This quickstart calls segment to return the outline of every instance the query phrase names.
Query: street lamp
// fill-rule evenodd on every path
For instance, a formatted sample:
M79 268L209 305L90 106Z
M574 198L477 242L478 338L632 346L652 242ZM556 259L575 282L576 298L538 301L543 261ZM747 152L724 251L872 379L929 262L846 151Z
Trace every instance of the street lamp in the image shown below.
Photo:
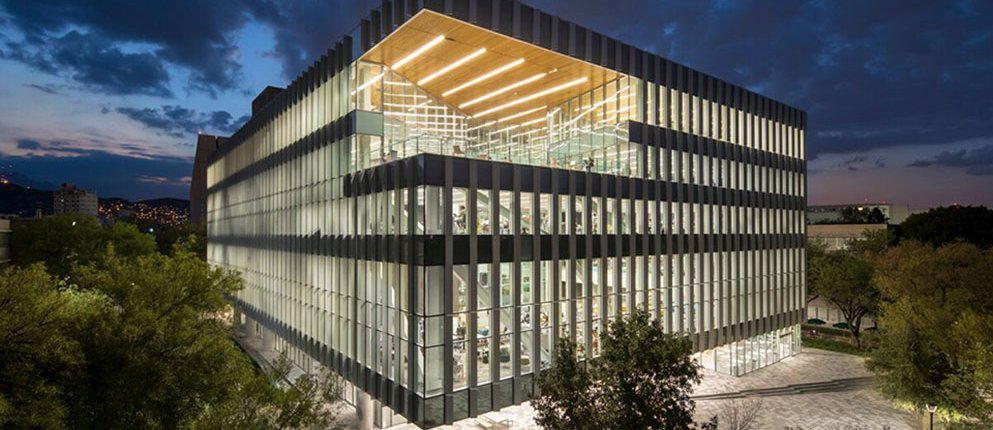
M925 406L930 415L930 429L932 430L934 429L934 425L933 418L934 414L937 410L937 406L935 405L926 404Z

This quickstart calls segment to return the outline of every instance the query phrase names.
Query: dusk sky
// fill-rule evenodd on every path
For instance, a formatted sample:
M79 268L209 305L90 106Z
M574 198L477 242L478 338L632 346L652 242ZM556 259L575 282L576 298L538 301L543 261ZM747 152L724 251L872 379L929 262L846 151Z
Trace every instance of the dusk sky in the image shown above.
M665 1L545 0L527 2L538 8L807 111L810 204L850 203L863 201L905 203L917 208L957 203L993 205L993 1ZM39 183L73 182L104 195L130 198L187 197L196 133L231 135L248 117L251 99L266 85L284 86L360 21L377 2L350 0L276 2L261 0L78 1L64 0L0 0L0 164Z

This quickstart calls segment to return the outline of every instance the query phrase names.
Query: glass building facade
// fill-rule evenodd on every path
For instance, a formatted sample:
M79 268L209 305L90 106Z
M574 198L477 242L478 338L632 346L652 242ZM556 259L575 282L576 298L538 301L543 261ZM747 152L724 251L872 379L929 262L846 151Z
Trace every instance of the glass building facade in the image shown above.
M309 371L325 365L344 375L360 395L370 397L378 426L407 421L429 428L526 401L534 388L534 374L551 363L553 345L561 336L575 340L583 357L599 354L599 336L613 320L640 308L693 341L703 366L737 376L797 353L805 302L805 113L511 0L387 1L293 83L254 112L252 119L210 158L208 170L208 258L211 263L241 272L247 286L234 297L240 311L277 340L271 344Z

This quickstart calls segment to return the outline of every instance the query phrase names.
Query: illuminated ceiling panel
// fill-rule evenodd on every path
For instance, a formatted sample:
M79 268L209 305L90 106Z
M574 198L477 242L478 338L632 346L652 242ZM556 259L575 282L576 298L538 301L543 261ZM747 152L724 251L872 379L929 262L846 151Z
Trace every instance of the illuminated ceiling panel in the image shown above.
M422 88L450 106L461 106L460 110L469 116L485 114L503 106L496 115L503 116L544 106L555 106L595 87L621 77L619 73L490 31L425 9L359 58L365 61L389 65L404 61L396 72L413 82L423 82ZM440 36L444 36L444 41L436 42ZM481 80L487 73L493 76Z

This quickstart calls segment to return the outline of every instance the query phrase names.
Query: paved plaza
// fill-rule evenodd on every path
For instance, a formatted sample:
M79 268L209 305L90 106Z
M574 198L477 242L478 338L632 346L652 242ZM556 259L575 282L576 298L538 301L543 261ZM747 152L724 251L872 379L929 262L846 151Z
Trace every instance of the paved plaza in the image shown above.
M911 413L897 409L872 388L872 375L863 367L863 359L855 356L808 348L804 348L802 353L776 364L739 377L728 376L705 370L703 381L693 394L697 404L697 419L702 422L712 416L721 414L722 404L743 399L761 399L761 414L756 429L783 429L787 426L801 427L805 430L824 429L837 430L853 428L876 430L886 428L894 430L911 429L913 422ZM534 412L527 403L484 414L484 420L513 423L511 428L538 429L533 419ZM444 429L477 429L489 427L478 419L465 419L450 426L438 427ZM414 430L418 427L407 424L392 429Z

